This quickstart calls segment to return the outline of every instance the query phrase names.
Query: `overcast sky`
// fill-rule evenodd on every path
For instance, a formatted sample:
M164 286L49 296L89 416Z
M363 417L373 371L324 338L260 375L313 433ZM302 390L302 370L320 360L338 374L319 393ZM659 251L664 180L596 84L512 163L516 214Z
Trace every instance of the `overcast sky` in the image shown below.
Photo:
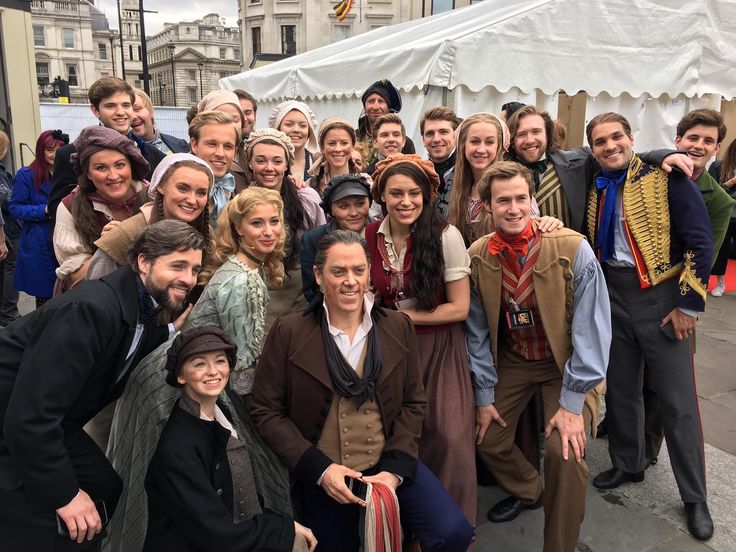
M237 0L209 0L205 1L191 0L143 0L144 9L156 11L159 13L145 13L145 20L146 34L150 36L161 31L165 22L175 23L181 21L192 21L201 18L210 13L216 13L225 18L228 26L236 26L238 4ZM117 6L117 0L95 0L95 5L105 12L111 28L118 29Z

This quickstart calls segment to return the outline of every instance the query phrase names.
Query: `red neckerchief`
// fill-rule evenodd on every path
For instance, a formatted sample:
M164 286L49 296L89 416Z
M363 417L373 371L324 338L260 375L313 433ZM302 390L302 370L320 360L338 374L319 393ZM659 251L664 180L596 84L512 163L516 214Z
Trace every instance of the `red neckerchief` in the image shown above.
M521 274L521 269L516 256L526 257L528 253L529 243L535 236L535 228L533 223L530 219L525 229L520 233L514 236L506 236L497 228L495 233L490 238L488 244L488 252L494 255L498 255L505 251L509 252L506 256L506 260L513 274L518 278Z

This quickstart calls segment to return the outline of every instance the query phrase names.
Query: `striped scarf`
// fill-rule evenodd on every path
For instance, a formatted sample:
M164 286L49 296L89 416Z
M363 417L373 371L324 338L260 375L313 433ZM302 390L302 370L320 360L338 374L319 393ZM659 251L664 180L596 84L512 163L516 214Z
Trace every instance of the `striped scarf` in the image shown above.
M560 180L552 163L549 163L545 171L541 177L535 195L538 205L540 215L545 216L552 216L561 220L565 227L570 227L571 222L569 208L567 202Z

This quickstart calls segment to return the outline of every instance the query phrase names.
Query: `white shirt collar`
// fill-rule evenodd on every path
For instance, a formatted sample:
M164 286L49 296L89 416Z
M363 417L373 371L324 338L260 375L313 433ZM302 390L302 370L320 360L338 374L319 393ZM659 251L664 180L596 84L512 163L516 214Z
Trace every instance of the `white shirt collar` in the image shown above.
M359 333L367 334L371 329L373 324L371 316L371 313L375 300L371 292L365 292L363 299L363 316L362 321L356 333L356 338ZM336 336L347 333L332 325L330 321L329 310L326 302L323 298L323 304L328 324L328 329L331 335Z

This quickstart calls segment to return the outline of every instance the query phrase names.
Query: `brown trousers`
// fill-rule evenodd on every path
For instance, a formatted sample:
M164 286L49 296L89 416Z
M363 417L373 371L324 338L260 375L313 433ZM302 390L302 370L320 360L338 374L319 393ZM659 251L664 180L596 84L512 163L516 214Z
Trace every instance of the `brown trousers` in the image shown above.
M512 353L501 350L498 359L498 382L495 387L495 407L507 424L506 429L495 423L490 426L482 443L478 448L479 455L503 489L524 502L531 503L537 500L542 493L542 482L539 472L530 463L514 441L515 434L520 415L537 389L541 390L545 425L560 407L559 402L562 380L562 376L554 361L528 361ZM581 525L584 518L588 475L588 467L584 460L577 464L570 444L567 461L563 460L559 432L555 431L545 443L544 460L544 509L545 515L544 552L571 552L575 550ZM585 407L583 413L586 432L591 429L591 413Z

